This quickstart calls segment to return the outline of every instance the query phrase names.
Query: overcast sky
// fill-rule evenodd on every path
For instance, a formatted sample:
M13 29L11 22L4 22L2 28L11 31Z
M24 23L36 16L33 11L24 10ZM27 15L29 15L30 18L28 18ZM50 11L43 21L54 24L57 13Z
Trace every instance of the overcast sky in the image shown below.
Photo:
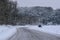
M53 7L54 9L59 8L60 8L60 0L17 0L18 4L18 6L22 7L26 7L37 6L44 6L47 7L45 6L49 7Z

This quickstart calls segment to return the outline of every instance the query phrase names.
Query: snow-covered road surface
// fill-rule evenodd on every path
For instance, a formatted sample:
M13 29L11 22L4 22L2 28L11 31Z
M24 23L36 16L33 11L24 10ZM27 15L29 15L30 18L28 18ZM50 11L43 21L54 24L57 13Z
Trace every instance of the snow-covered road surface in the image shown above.
M30 29L25 28L27 27L24 28L25 27L19 28L18 27L16 34L7 40L60 40L60 37L58 37L54 35L49 34L42 32Z

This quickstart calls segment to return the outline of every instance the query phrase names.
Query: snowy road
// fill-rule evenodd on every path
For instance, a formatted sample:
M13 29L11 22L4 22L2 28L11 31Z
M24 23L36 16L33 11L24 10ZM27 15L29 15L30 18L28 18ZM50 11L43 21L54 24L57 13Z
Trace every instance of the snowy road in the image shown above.
M15 35L8 39L9 40L60 40L60 37L59 37L52 35L42 32L38 31L25 28L19 28L18 30L17 28L17 33Z

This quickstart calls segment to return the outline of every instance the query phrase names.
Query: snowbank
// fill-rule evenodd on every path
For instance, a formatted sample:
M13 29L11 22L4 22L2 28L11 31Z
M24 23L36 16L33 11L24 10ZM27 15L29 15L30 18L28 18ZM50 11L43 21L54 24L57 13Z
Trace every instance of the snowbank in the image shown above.
M9 27L5 25L0 25L0 40L6 40L14 34L16 33L16 28L12 27Z

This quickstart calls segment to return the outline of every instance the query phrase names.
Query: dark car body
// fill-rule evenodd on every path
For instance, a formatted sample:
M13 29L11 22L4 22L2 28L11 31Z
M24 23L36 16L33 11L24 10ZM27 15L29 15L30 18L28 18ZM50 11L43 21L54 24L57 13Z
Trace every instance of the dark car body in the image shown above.
M38 27L43 27L40 25L38 25Z

